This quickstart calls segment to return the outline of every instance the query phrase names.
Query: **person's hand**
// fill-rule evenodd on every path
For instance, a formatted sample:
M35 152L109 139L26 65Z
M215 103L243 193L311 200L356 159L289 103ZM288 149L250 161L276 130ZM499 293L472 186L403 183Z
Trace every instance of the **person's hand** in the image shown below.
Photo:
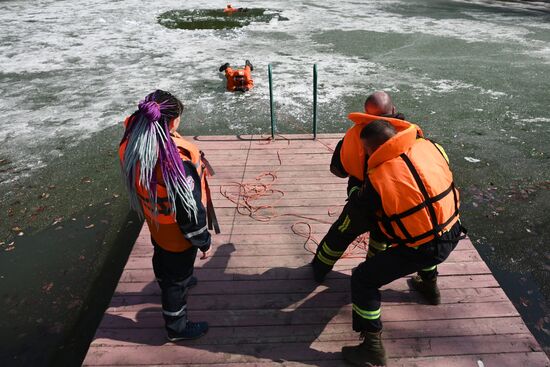
M204 246L203 246L198 249L202 252L200 259L203 260L208 258L211 254L211 245L209 244Z
M209 248L206 252L201 251L202 253L200 259L203 260L209 258L211 254L211 250Z

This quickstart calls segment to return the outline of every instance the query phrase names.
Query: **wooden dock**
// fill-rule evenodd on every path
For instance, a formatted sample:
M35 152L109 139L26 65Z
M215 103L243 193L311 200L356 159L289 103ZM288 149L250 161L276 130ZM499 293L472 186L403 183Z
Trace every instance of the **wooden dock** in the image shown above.
M316 141L305 135L278 136L274 142L259 136L221 137L197 137L195 141L205 153L217 172L210 182L223 234L214 236L213 256L205 260L196 259L196 274L200 283L191 290L188 301L191 319L209 321L210 329L207 335L195 341L172 343L166 340L160 305L160 291L155 281L151 266L152 251L147 226L143 228L124 270L118 286L84 361L86 366L289 366L345 366L340 354L341 346L358 344L358 334L351 330L350 272L366 254L359 247L340 261L322 286L314 282L309 264L313 256L306 248L314 249L315 245L311 240L304 246L308 234L314 240L320 240L338 215L345 198L346 181L332 176L328 169L333 148L342 134L321 135ZM549 360L469 240L464 240L439 269L442 304L435 307L424 303L416 292L410 290L405 279L400 279L383 288L382 316L384 323L383 337L391 366L469 366L473 367L506 366L550 366ZM239 188L249 189L251 207L266 206L249 216ZM234 200L240 200L241 206L237 209Z

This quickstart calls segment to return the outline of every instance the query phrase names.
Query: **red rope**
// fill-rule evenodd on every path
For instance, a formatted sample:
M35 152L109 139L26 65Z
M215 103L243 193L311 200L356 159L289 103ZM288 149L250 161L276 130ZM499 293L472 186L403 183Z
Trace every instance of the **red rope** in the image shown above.
M236 205L237 213L248 216L253 219L260 222L268 222L275 218L287 216L324 224L332 224L332 222L299 214L287 213L279 214L275 212L275 206L285 195L284 191L272 187L277 180L277 174L277 170L264 172L254 178L254 181L246 183L233 182L227 186L238 187L238 192L228 192L227 187L220 187L220 194ZM314 243L317 247L319 244L318 240L314 237L311 222L301 221L291 224L291 230L297 235L305 238L304 249L315 255L316 249L311 249L309 244ZM357 249L363 250L365 253L368 249L368 234L364 234L360 236L350 245L341 258L365 258L365 254L360 255L352 253ZM257 201L272 197L278 195L270 204L256 204ZM302 225L307 226L307 232L302 232L298 231L297 226ZM329 209L327 213L330 218L334 216L338 213ZM278 150L277 155L280 167L284 164ZM333 151L331 147L317 140L330 150ZM266 144L270 144L273 141L269 137ZM270 178L269 182L265 182L266 178ZM291 141L287 139L289 146ZM263 213L267 210L268 214Z

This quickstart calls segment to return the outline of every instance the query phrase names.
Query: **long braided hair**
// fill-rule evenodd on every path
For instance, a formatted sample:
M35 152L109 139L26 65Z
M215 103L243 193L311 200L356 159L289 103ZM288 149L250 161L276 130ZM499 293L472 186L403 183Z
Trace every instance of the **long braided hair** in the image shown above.
M139 102L138 108L129 119L129 123L120 144L127 140L127 144L122 163L122 171L129 194L131 206L142 219L144 215L136 187L137 183L149 193L149 201L152 205L154 216L158 215L157 202L157 167L159 168L167 191L168 199L171 205L171 213L175 218L176 212L176 200L180 198L189 219L196 221L197 207L189 181L191 177L187 177L183 163L176 146L170 135L170 122L181 115L183 108L181 101L167 91L157 90Z

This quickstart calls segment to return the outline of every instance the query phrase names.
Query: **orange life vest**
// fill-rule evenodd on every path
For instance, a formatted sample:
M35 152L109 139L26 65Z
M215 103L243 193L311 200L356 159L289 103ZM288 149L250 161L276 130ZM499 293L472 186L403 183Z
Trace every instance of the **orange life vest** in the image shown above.
M244 69L232 69L231 67L227 67L225 71L226 75L227 83L227 90L232 91L244 91L252 89L254 85L254 82L251 76L250 66L246 65Z
M155 242L165 250L173 252L180 252L184 251L192 246L189 240L185 238L171 210L171 204L168 198L167 191L163 183L162 174L158 165L155 170L157 177L157 198L156 203L151 203L149 199L149 194L146 189L141 186L139 182L139 175L136 175L136 188L151 235ZM202 159L200 150L193 144L185 139L175 131L171 136L177 147L181 158L185 161L189 161L194 165L201 180L202 203L206 209L208 202L207 195L208 186L206 178L210 173L206 165ZM127 139L121 143L119 150L119 157L122 163L127 144ZM124 122L127 129L130 122L128 117ZM157 215L154 215L154 205L156 205Z
M423 136L422 130L418 126L407 121L388 117L384 117L357 112L348 114L348 118L355 123L345 134L341 148L340 155L341 162L346 172L360 181L364 181L364 174L366 170L365 153L360 137L360 134L364 126L375 120L385 120L392 124L398 132L414 126L419 136Z
M238 9L236 8L232 8L234 7L227 6L227 7L223 9L224 13L233 14L231 13L238 12Z
M418 138L418 131L414 124L397 134L377 149L368 159L368 177L374 188L381 197L382 211L377 214L379 227L392 243L403 244L413 247L423 244L432 240L450 229L459 220L459 194L454 185L453 176L443 152L436 144L423 138Z

